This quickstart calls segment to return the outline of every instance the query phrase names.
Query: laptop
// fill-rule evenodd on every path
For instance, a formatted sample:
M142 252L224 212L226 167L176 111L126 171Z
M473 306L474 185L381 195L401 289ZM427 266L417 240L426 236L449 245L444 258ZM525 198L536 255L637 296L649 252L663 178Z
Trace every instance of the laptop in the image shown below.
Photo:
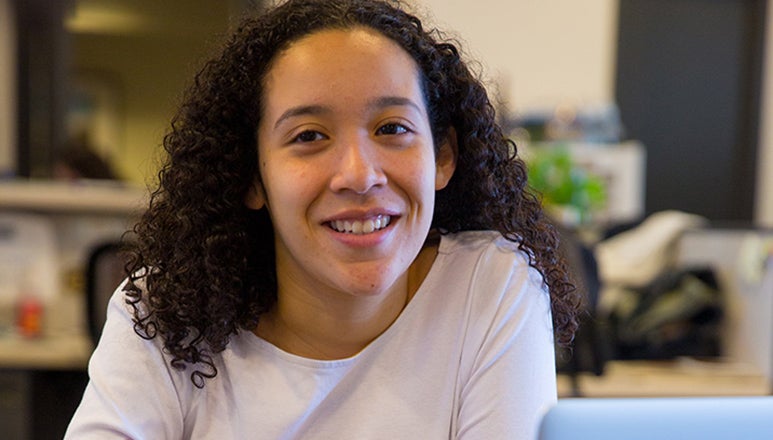
M679 397L657 398L562 398L542 419L538 440L606 440L610 439L639 440L687 440L691 439L712 440L773 440L773 396L752 396L748 397Z

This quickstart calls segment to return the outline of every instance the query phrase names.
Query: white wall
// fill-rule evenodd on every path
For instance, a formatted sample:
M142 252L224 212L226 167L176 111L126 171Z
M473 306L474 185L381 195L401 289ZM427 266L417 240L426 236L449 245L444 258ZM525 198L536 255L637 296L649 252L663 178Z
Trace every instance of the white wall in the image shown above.
M12 9L11 0L0 0L0 177L14 171L15 171L16 135L16 35L15 22Z
M758 224L773 227L773 0L769 0L767 7L764 69L763 74L762 105L759 142L758 146L759 152L757 175L757 188L755 210L755 220Z
M557 104L591 105L614 102L614 82L618 0L475 0L415 0L420 13L441 29L456 31L467 51L473 58L483 63L484 75L499 87L511 111L552 110Z

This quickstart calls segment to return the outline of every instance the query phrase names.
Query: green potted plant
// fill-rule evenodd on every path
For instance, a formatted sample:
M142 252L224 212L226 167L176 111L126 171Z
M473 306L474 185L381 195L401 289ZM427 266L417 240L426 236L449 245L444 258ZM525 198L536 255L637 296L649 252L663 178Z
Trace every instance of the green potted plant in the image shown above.
M528 176L530 187L540 195L548 213L557 220L570 227L577 227L587 224L598 210L604 207L606 200L606 188L603 180L575 163L568 148L564 146L542 146L531 148L527 157Z

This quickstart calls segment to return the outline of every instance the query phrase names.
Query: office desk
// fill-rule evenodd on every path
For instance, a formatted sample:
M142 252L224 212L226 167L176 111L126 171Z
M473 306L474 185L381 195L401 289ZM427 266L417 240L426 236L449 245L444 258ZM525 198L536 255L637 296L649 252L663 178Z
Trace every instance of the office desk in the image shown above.
M676 397L768 395L771 391L771 385L763 374L753 366L730 362L705 362L688 359L679 359L671 361L611 361L607 363L604 374L600 377L589 373L581 373L579 377L579 389L583 397ZM571 382L567 376L559 375L558 380L559 397L571 397L572 392Z
M0 437L9 440L61 439L72 415L79 402L87 382L86 366L93 347L89 338L84 335L60 334L31 339L8 335L0 337L0 426L2 430Z
M28 339L17 336L6 336L0 337L0 368L5 369L59 370L85 370L90 355L93 349L90 339L84 335L48 335L38 338Z

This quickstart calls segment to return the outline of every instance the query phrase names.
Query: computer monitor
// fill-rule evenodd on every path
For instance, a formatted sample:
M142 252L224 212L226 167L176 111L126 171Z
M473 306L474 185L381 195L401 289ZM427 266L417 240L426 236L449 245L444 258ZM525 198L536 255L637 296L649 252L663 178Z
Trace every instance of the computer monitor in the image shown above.
M745 397L593 398L573 398L561 399L542 419L538 440L612 440L666 440L670 439L679 440L699 439L704 440L773 440L773 396L751 396Z

